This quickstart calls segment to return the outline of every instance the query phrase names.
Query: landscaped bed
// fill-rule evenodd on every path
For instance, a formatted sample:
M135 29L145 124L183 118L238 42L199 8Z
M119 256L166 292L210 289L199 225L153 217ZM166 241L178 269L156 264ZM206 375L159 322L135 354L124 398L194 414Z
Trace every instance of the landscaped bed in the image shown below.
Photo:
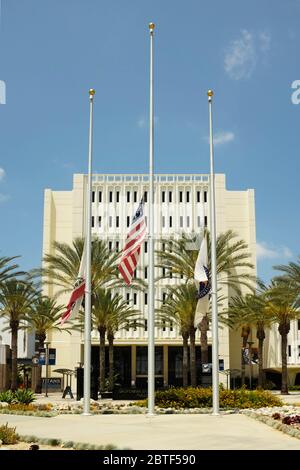
M300 439L300 407L289 405L291 406L286 406L271 408L263 408L255 410L248 409L242 412L247 416L253 418L287 434L291 436Z
M196 388L188 387L186 388L172 388L162 391L156 392L155 401L155 410L157 414L188 413L210 413L212 406L212 388ZM275 396L268 391L239 389L237 390L226 390L220 387L220 409L229 412L237 412L242 409L281 406L283 405L279 397ZM84 411L82 402L69 402L55 404L13 403L0 402L0 414L17 414L44 417L53 417L59 414L80 414ZM115 403L112 401L97 401L91 400L91 412L94 414L142 414L147 412L147 400L143 400L133 403Z
M176 410L181 409L208 408L212 407L212 388L196 388L188 387L186 388L171 388L167 390L155 392L155 402L156 406L163 409L168 408L172 408ZM226 390L222 387L220 387L220 409L233 409L260 408L266 406L270 407L282 405L282 401L277 397L268 391L260 390L248 390L243 388L235 390ZM143 400L136 403L136 405L147 407L147 400Z

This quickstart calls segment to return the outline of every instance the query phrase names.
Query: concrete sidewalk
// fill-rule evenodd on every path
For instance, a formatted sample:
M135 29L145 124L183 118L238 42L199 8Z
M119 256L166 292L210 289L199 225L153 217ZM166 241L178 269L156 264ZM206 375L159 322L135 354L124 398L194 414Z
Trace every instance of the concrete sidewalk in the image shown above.
M298 391L290 391L288 395L281 395L280 391L272 391L272 394L275 395L279 398L286 404L297 404L299 407L300 401L300 392Z
M24 435L33 435L43 438L59 438L65 441L73 441L101 445L113 444L119 448L162 450L190 449L195 450L222 450L249 449L300 450L300 441L243 415L233 414L216 417L209 415L160 415L153 418L148 418L144 415L95 415L88 417L77 415L62 415L52 418L42 418L13 415L0 415L0 424L8 423L17 428L17 432Z

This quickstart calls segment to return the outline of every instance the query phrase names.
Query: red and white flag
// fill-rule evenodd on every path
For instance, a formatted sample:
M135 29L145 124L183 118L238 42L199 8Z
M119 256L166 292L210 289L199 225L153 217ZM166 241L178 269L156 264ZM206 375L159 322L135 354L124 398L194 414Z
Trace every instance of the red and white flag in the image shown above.
M82 303L83 298L85 293L85 276L86 254L85 244L84 247L79 270L77 278L69 301L66 307L66 309L61 318L61 326L65 321L73 319L77 316Z
M146 225L144 213L144 203L142 199L132 221L129 232L127 236L125 246L122 253L122 257L119 265L118 266L119 271L127 285L130 285L137 265L141 249L141 246L146 236Z

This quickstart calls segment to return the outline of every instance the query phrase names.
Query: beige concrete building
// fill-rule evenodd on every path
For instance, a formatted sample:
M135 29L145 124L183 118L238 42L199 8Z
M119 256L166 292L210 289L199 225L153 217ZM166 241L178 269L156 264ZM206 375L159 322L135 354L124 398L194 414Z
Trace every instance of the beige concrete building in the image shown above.
M155 236L158 241L161 237L178 236L182 232L200 232L202 227L209 224L209 213L208 200L209 180L208 175L194 174L158 174L155 178ZM148 208L147 200L148 184L148 175L136 174L127 175L93 174L92 230L94 235L107 240L111 249L121 251L128 231L128 226L141 197L145 195L145 212L147 218ZM43 254L52 253L54 241L71 243L74 238L84 234L85 222L86 177L80 174L74 174L73 187L71 191L57 191L45 189ZM121 331L116 335L115 346L116 365L121 382L126 386L144 386L146 382L147 366L147 293L122 288L124 298L131 299L135 307L141 310L144 320L144 326ZM219 173L216 177L216 200L217 234L232 229L248 244L252 263L256 265L255 209L253 190L235 191L226 190L225 175ZM156 377L157 385L180 384L182 380L182 340L175 325L155 330L156 346ZM57 361L56 368L67 368L74 369L83 359L83 335L74 332L70 335L56 332L49 338L51 346L57 349ZM230 331L224 325L219 331L220 345L219 356L224 363L224 369L240 369L241 357L241 338L239 333ZM147 268L148 258L146 241L139 262L137 275L147 280ZM92 361L97 368L99 354L98 335L95 330L92 334ZM156 289L156 299L163 299L167 284L179 282L169 278L158 282ZM200 346L196 352L199 366L199 382L210 380L201 374ZM45 286L45 293L52 295L53 289ZM226 383L226 376L220 372L220 379ZM196 342L199 346L199 335ZM227 297L229 292L223 292Z

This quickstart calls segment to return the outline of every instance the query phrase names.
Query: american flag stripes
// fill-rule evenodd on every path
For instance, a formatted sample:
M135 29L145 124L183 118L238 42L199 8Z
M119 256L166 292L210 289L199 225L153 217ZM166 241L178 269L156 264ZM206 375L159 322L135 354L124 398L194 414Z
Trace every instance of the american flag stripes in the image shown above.
M125 246L123 250L121 260L118 267L119 271L127 285L130 285L137 265L141 249L141 246L145 238L146 234L146 225L144 213L144 203L143 199L142 199L137 210L136 211L131 224L129 232L127 236Z

